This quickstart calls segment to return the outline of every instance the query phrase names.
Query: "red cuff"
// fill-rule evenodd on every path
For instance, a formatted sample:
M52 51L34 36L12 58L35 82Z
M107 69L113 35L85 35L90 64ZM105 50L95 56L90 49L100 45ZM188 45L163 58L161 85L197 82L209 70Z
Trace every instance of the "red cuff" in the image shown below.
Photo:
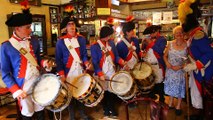
M120 58L118 62L121 67L125 66L124 65L124 60Z
M203 68L204 66L198 59L196 62L197 69L199 70Z
M99 77L103 76L104 75L102 71L101 71L97 73Z
M40 64L43 68L44 66L44 60L41 60Z
M13 86L9 88L9 90L12 94L13 93L20 89L17 84L14 84Z
M57 73L60 75L65 75L63 70L62 70Z
M139 53L139 57L141 58L143 54L141 50Z
M87 61L85 61L84 64L85 66L90 63Z

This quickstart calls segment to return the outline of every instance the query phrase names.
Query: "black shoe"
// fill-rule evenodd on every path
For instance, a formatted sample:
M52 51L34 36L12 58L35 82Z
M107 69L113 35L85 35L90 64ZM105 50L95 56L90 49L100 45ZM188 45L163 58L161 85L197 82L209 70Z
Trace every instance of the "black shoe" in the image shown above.
M175 112L176 115L179 116L182 114L182 110L180 109L176 109Z
M175 107L170 106L172 107L170 107L169 105L169 110L175 109Z
M200 115L190 115L190 120L203 120L203 117Z
M150 94L149 97L154 100L158 99L156 98L158 97L154 94Z
M118 114L117 112L111 112L111 116L113 117L114 115L115 117L119 115Z
M129 104L128 103L128 107L131 109L138 107L137 106L134 102Z
M85 117L87 118L83 118L83 120L92 120L92 118L90 117Z
M104 111L104 116L110 116L110 112L108 111Z
M27 117L22 115L22 120L32 120L32 117Z
M109 116L109 118L114 119L118 119L118 116L111 116L113 115Z

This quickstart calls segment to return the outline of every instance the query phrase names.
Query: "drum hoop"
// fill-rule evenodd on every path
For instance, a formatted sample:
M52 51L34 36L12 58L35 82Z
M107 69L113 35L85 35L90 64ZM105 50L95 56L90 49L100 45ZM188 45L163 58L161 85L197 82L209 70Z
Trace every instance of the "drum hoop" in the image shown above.
M78 97L75 96L75 98L77 98L81 99L85 97L82 96L88 96L86 95L89 94L90 93L92 89L91 90L91 85L95 86L94 85L94 83L95 83L93 78L87 73L84 73L80 75L75 79L78 79L84 76L89 76L91 81L90 80L90 85L86 92L84 93L83 94L78 96ZM75 91L74 89L73 93ZM87 93L88 94L84 94L86 93ZM73 96L74 96L74 95L73 94Z
M86 90L85 93L77 97L77 98L82 100L83 99L89 95L90 95L90 94L93 89L93 87L97 84L93 81L89 82L91 83L88 89L87 88L87 92Z
M147 62L143 61L145 62L141 62L146 64L151 68L151 72L150 72L148 76L150 76L153 72L152 68L151 67L151 64ZM131 72L131 76L132 75L134 79L140 80L144 80L143 79L139 79L135 78L135 75L133 74L134 68L133 71ZM142 64L141 63L140 61L139 63L135 64L134 69L138 64Z
M34 94L32 94L32 97L31 95L33 101L38 104L44 107L50 105L53 101L54 100L58 97L59 93L59 91L61 88L62 83L61 80L58 80L58 81L60 85L59 90L58 88L58 92L53 98L53 99L45 104L42 104L36 101L34 97ZM33 86L32 92L34 93L35 86L36 86L41 79L42 78L48 76L53 76L57 78L58 78L55 74L49 73L45 74L44 74L37 78L36 81Z
M84 100L88 98L88 97L93 93L89 92L85 95L86 96L79 99L80 100ZM101 86L97 83L95 83L95 87L97 85ZM95 89L94 88L93 86L91 90ZM102 91L101 94L103 91L102 89Z
M110 79L110 80L114 80L113 79L116 75L120 73L124 73L130 76L132 80L132 85L131 86L134 84L133 81L134 80L131 75L131 74L126 71L120 71L118 72L117 72L114 74L113 75ZM111 89L114 91L112 88L113 88L111 84L109 84ZM126 93L121 93L123 94L119 93L121 94L119 95L124 95ZM130 87L128 91L131 90L131 87Z
M70 104L72 97L71 93L66 85L67 84L65 84L62 82L61 82L65 87L67 91L68 95L68 99L64 105L59 109L53 109L55 110L51 109L48 110L51 110L53 112L59 112L63 110ZM59 94L59 93L58 92L58 94ZM57 96L58 98L58 95ZM55 99L56 99L56 98L55 97ZM47 105L47 107L48 107L48 106Z
M125 97L125 95L119 95L117 96L123 100L127 100L133 98L131 97L135 97L134 96L137 92L137 87L134 83L133 86L134 84L133 91L132 93L135 93L130 95L130 96Z
M104 90L101 91L103 92L101 92L99 97L96 102L95 102L91 104L85 104L85 106L90 107L98 106L96 105L99 103L100 103L104 96Z

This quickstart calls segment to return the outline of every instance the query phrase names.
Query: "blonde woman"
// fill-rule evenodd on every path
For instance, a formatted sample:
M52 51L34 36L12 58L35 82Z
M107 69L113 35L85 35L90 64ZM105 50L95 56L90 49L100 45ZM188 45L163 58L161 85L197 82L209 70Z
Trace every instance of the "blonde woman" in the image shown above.
M169 95L170 97L169 103L169 107L172 108L174 96L176 98L178 98L178 102L176 106L176 115L181 115L181 102L183 97L184 99L185 95L185 80L183 68L184 59L182 58L186 57L187 53L186 49L187 47L186 41L184 40L184 36L183 31L181 26L178 26L173 29L174 38L176 38L173 41L169 42L166 49L165 48L164 59L166 66L166 72L164 84L164 88L165 94Z

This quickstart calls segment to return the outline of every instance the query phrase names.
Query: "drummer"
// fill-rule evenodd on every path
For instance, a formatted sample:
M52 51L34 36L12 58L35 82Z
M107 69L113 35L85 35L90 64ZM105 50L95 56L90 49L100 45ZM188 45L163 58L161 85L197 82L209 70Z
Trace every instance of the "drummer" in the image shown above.
M127 65L124 67L128 66L129 69L133 69L134 67L137 63L141 57L142 53L140 52L139 41L135 34L134 28L135 30L135 24L133 22L134 19L133 16L128 16L126 20L128 22L124 23L123 28L122 30L124 35L122 39L117 43L116 47L118 51L119 56L123 59L127 61Z
M103 106L105 118L106 120L108 117L117 118L117 117L118 114L115 109L115 101L113 98L113 93L109 92L109 88L108 90L106 79L110 79L115 72L115 63L117 63L123 66L125 65L125 64L124 60L119 57L113 41L111 38L112 34L113 36L114 31L111 27L107 26L103 26L100 31L100 39L95 43L91 46L91 53L92 61L94 68L95 72L95 76L96 74L100 80L104 82L104 87L106 91L105 90L103 101Z
M18 99L20 109L22 117L23 120L31 120L34 113L36 114L37 118L37 120L43 120L45 119L43 107L36 104L32 101L32 98L30 94L32 93L32 89L33 85L40 74L38 68L39 68L40 58L40 54L39 41L35 38L30 36L31 32L32 15L30 12L27 2L21 2L22 8L22 12L24 13L19 13L11 16L6 22L7 27L12 27L14 28L12 37L8 40L3 43L1 49L1 62L2 78L4 82L14 98Z
M65 33L65 35L61 37L60 38L57 42L56 45L56 58L57 70L61 78L62 83L63 82L68 82L72 85L76 77L83 73L84 69L84 67L89 70L90 65L88 61L87 55L86 44L86 39L82 36L78 34L77 33L75 28L80 27L77 19L73 17L73 6L68 6L64 9L69 15L70 16L64 18L61 23L60 26L61 31ZM72 99L70 104L69 107L70 119L73 120L75 119L74 107L75 107L79 109L80 115L84 120L88 120L90 118L85 114L84 109L84 105L75 99Z
M164 97L164 87L163 83L165 72L165 64L163 58L163 53L165 49L167 42L165 38L166 37L161 36L160 33L161 26L155 25L151 25L144 30L143 34L147 36L146 37L145 41L147 46L145 48L145 54L143 54L144 60L145 61L151 64L152 69L155 75L155 83L154 91L152 91L151 96L152 98L156 92L157 93L160 95L159 101L164 102L165 98Z

